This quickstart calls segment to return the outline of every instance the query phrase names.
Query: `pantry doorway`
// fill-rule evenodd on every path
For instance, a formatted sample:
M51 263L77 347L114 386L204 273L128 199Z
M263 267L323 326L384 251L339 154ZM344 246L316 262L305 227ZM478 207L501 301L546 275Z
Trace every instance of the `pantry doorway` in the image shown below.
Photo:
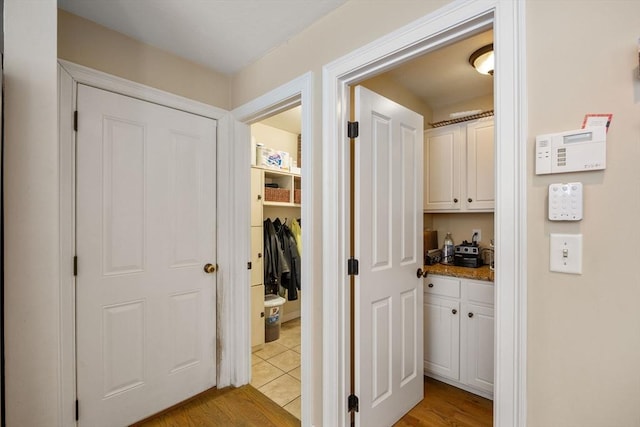
M525 419L526 282L525 236L526 232L526 162L523 60L524 9L521 3L468 1L447 6L324 67L323 103L326 113L323 117L323 158L338 157L332 165L325 163L323 194L332 196L323 204L324 234L323 254L324 292L323 316L324 350L323 420L329 424L343 426L349 424L348 395L350 389L349 344L350 339L349 280L346 261L349 251L348 225L350 216L348 167L350 158L346 123L350 112L340 106L349 105L350 86L432 50L493 26L495 30L495 44L500 53L497 58L495 80L495 107L502 114L496 124L496 246L500 249L496 254L496 384L494 402L494 425L521 425ZM355 422L358 426L361 414L355 412Z

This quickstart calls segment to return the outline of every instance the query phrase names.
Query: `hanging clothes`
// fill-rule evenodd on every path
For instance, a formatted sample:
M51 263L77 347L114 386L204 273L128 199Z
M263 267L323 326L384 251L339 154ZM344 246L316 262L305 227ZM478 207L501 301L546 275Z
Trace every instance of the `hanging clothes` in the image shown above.
M293 220L291 223L290 229L293 236L296 242L296 244L298 251L298 253L301 257L302 253L302 243L301 228L297 220Z
M282 281L283 274L289 274L290 268L283 253L276 229L273 222L269 219L263 221L263 228L264 248L263 252L265 293L270 294L281 293Z
M289 271L282 274L280 291L280 295L287 298L290 301L298 299L298 291L300 288L300 256L297 250L296 242L291 231L287 225L282 223L278 218L272 223L276 231L285 261L289 267Z

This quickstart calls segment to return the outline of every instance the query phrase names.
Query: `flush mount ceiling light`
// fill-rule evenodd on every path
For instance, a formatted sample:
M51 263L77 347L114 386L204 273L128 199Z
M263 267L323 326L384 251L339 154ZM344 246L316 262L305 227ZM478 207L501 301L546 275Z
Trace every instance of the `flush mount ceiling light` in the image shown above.
M480 48L471 54L469 58L469 62L479 73L487 75L493 75L494 71L494 59L493 44L489 44Z

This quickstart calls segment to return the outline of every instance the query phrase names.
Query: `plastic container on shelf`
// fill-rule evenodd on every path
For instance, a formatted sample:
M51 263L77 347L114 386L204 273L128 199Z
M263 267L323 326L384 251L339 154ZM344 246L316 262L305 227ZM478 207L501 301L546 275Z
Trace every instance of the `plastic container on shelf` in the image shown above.
M274 294L267 294L264 301L265 311L265 342L271 342L279 339L281 323L280 318L282 307L286 301L284 298Z

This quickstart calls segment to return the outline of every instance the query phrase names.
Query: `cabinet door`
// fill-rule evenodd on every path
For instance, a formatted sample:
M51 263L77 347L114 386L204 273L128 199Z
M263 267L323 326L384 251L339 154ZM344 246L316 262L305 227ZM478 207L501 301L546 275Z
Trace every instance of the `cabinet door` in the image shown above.
M250 281L251 286L259 285L264 283L263 260L263 226L258 227L251 227L251 283Z
M252 168L251 171L251 225L253 227L262 226L263 222L263 205L264 173L262 169Z
M265 331L264 308L264 285L251 286L251 346L253 347L264 344L265 340Z
M461 358L463 369L462 381L471 386L493 394L494 374L494 312L493 308L472 304L465 304L463 308L462 319L463 324Z
M467 135L466 178L467 197L464 201L464 205L467 210L494 210L495 191L494 188L495 184L494 155L494 127L493 120L468 123L466 131Z
M461 151L464 137L460 125L452 125L426 131L424 141L424 209L432 211L445 210L458 210L462 207L461 192Z
M425 295L424 300L424 369L426 373L432 373L455 380L459 380L460 336L460 303L457 301Z

